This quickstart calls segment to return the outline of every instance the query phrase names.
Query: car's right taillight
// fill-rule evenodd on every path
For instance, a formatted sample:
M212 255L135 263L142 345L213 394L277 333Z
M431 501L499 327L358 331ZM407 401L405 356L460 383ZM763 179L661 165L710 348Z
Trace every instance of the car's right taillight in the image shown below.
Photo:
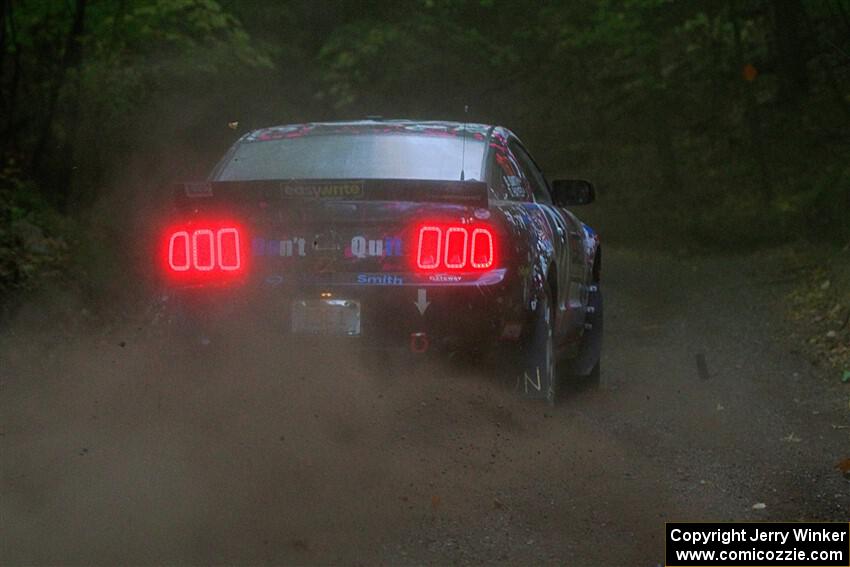
M415 229L415 249L414 268L419 271L484 271L496 266L498 249L496 233L489 225L476 224L432 223L424 222Z

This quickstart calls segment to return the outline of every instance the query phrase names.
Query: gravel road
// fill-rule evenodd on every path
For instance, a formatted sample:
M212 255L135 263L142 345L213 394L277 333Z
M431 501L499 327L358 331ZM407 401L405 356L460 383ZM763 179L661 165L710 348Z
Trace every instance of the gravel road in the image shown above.
M298 563L311 564L483 563L601 565L655 565L663 562L664 521L850 519L850 486L835 466L850 455L850 387L811 365L787 342L788 324L782 320L783 274L748 257L677 259L653 253L606 250L606 333L601 390L571 389L556 408L522 401L475 369L459 371L438 364L390 365L378 376L362 371L351 352L285 351L271 334L255 333L228 347L210 346L198 360L173 351L135 329L74 334L52 330L50 315L30 306L0 336L0 561L4 564Z

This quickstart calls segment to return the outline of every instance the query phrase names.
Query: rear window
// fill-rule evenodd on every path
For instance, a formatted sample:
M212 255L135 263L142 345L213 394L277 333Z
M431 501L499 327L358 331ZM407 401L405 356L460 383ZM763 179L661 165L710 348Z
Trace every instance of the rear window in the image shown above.
M460 180L462 160L465 180L481 180L482 162L486 146L484 142L468 136L464 145L462 137L443 137L406 134L324 134L266 141L242 142L219 169L216 180L233 181L279 179L390 179Z

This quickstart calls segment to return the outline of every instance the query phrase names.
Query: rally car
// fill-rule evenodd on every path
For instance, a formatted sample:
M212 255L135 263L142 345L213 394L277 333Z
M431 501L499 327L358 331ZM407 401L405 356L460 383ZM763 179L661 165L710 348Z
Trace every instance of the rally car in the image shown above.
M602 333L601 252L599 237L567 208L593 202L595 188L583 179L548 182L519 139L504 127L453 122L394 120L371 120L277 126L249 132L235 143L205 181L176 185L172 212L161 239L160 264L172 302L184 316L213 329L237 314L261 320L275 333L299 338L349 341L364 347L403 348L414 353L445 351L494 351L523 396L555 402L560 379L568 374L598 381Z

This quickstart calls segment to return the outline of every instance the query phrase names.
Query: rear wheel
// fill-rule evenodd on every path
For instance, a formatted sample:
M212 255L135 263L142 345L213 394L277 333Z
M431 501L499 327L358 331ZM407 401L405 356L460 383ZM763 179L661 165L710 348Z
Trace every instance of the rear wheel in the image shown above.
M558 380L554 344L552 303L550 291L546 288L537 302L534 321L530 333L522 345L520 351L517 386L523 396L530 399L539 399L546 400L550 405L554 405L557 399L558 391Z

